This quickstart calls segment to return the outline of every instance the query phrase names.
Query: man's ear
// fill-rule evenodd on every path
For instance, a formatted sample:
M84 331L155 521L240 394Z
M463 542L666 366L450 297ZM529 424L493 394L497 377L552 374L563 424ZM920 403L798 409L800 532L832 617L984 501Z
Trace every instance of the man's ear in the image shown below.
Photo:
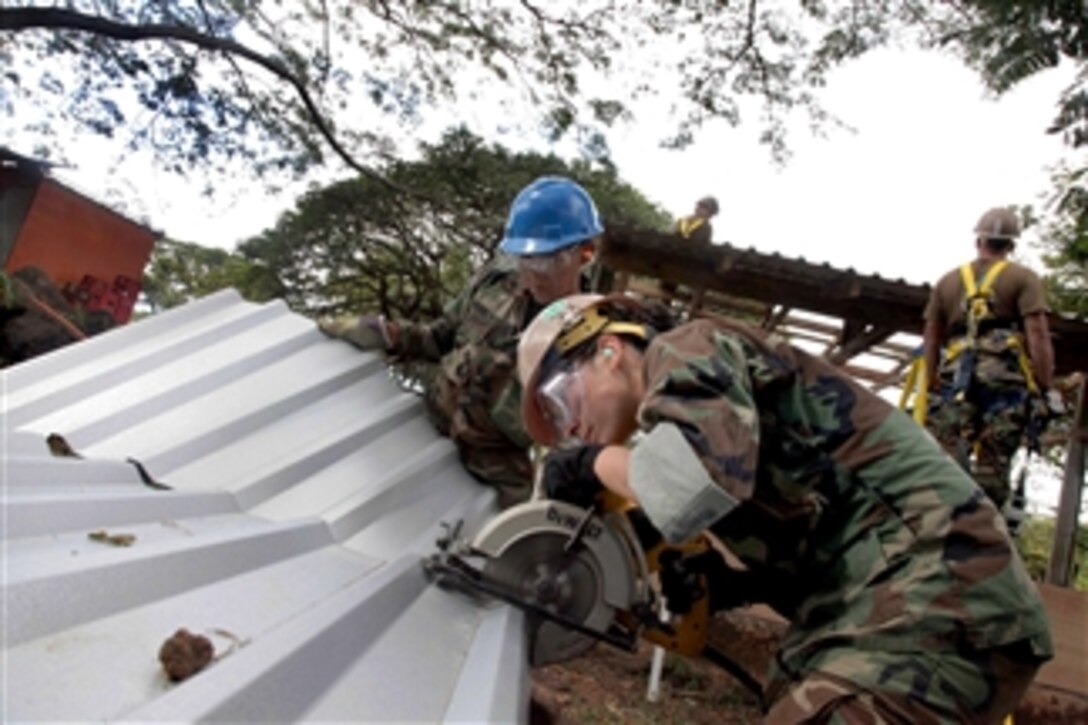
M581 245L580 262L582 266L589 263L593 260L595 252L595 247L593 242L589 242Z
M622 344L616 335L606 334L597 339L597 355L604 360L605 364L610 367L618 363L619 354Z

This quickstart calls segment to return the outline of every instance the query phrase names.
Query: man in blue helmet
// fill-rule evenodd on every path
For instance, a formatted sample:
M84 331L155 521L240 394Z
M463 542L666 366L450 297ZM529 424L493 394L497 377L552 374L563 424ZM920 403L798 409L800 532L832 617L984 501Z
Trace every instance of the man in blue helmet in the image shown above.
M480 271L461 294L446 307L442 316L426 324L386 320L378 316L364 316L345 325L322 325L322 329L366 350L382 349L399 361L427 361L437 363L437 373L425 386L425 402L436 427L456 443L465 467L479 479L498 488L503 506L527 499L532 488L532 469L528 453L532 441L523 428L520 413L520 386L517 379L516 352L521 332L547 303L586 290L582 267L592 260L594 241L604 231L595 204L587 192L578 184L563 177L541 177L520 191L510 209L500 250L504 253Z

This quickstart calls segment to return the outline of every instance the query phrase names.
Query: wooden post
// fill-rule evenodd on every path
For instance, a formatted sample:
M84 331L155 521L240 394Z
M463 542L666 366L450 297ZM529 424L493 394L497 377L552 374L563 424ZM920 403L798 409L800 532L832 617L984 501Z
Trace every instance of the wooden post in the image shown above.
M626 292L630 281L630 274L625 272L620 272L615 275L612 292L617 293L621 293Z
M1082 491L1085 472L1085 444L1088 437L1088 376L1082 375L1079 387L1073 423L1068 443L1065 470L1053 545L1047 571L1047 582L1059 586L1068 587L1072 578L1075 541L1082 498Z

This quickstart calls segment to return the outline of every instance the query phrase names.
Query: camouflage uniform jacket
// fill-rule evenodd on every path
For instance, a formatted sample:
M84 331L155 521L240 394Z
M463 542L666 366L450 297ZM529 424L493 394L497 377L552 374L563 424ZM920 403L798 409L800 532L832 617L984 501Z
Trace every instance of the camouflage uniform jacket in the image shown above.
M991 648L1025 640L1036 657L1047 658L1052 650L1042 604L994 506L968 477L909 418L821 360L736 322L700 320L655 337L645 352L646 395L638 412L645 435L632 452L630 482L648 516L671 541L683 540L708 527L767 585L763 598L793 622L778 661L782 669L806 671L830 648L892 652Z
M529 294L520 288L515 263L501 256L479 272L464 291L446 307L442 316L430 323L401 325L396 345L391 352L399 359L438 362L432 402L450 423L449 435L457 442L473 446L511 446L527 450L531 443L520 422L520 387L516 374L516 352L520 334L538 309Z

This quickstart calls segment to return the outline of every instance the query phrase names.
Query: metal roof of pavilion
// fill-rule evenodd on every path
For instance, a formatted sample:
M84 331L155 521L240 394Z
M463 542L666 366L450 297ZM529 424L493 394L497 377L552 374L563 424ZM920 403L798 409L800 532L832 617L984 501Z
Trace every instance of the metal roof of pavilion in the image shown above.
M418 562L433 549L442 521L464 518L470 527L494 513L494 495L465 474L450 443L433 432L416 397L399 390L379 358L323 337L307 319L290 313L282 303L251 305L229 290L2 371L3 491L0 530L3 543L3 720L335 720L516 721L526 712L528 677L521 615L508 607L482 607L429 585ZM162 641L182 627L209 637L224 656L185 682L170 684L156 659ZM50 433L60 433L84 459L52 457L44 441ZM132 546L118 547L88 538L92 531L134 535ZM148 487L129 457L172 491Z

